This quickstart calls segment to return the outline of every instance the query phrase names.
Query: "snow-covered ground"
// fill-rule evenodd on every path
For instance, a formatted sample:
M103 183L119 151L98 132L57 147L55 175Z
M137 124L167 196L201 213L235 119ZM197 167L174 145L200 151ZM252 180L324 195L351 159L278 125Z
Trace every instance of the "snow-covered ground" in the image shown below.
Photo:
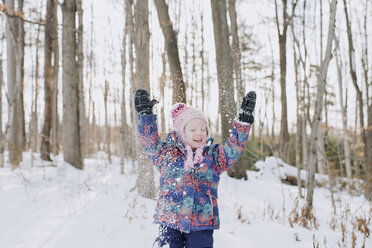
M85 171L80 171L63 162L62 156L58 156L52 164L43 162L36 157L31 168L31 153L25 153L22 165L14 170L8 165L0 169L0 248L7 248L119 248L150 248L158 234L158 227L152 223L152 217L155 207L155 201L138 196L135 191L131 191L135 183L134 169L131 163L126 163L126 175L120 174L119 158L114 158L112 164L108 164L104 154L97 154L97 158L85 160ZM219 202L221 222L221 229L214 233L214 248L275 247L279 248L302 247L361 247L372 248L372 237L365 237L372 226L371 222L372 208L362 195L352 196L345 191L335 192L336 214L333 214L329 189L316 187L314 195L314 220L306 223L301 213L301 208L304 204L304 199L297 199L297 187L282 184L278 177L291 173L292 168L286 165L278 167L276 158L271 157L258 163L259 172L248 171L249 181L231 179L225 173L221 178L219 189Z

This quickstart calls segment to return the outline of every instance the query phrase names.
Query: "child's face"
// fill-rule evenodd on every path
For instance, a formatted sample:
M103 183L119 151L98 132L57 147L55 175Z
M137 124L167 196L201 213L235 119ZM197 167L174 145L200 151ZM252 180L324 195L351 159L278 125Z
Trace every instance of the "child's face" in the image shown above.
M186 142L188 144L193 148L198 148L202 147L205 143L207 138L207 128L206 124L203 120L199 119L192 119L186 123L184 130Z

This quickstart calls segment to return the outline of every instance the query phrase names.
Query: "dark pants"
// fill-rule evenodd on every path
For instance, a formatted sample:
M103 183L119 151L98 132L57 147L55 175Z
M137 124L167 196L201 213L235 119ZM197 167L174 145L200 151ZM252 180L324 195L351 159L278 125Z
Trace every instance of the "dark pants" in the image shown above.
M192 231L189 233L184 233L174 229L162 226L160 226L160 235L155 241L161 248L168 243L170 248L213 248L213 230Z

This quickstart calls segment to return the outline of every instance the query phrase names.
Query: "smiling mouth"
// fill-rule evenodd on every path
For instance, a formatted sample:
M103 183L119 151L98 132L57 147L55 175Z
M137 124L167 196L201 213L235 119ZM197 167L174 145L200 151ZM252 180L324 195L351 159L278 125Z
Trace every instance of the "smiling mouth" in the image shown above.
M198 143L203 141L201 140L203 139L193 139L193 141Z

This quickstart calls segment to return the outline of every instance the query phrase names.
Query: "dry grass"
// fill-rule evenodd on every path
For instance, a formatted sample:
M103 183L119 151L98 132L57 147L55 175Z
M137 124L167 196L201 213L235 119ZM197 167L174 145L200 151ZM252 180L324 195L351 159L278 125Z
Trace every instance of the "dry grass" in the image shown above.
M298 225L305 228L310 230L313 229L318 229L319 224L315 216L311 210L309 214L309 218L306 218L306 206L301 207L300 209L298 199L296 199L295 202L294 207L291 211L288 218L288 221L291 227L294 228L296 224L297 225Z

